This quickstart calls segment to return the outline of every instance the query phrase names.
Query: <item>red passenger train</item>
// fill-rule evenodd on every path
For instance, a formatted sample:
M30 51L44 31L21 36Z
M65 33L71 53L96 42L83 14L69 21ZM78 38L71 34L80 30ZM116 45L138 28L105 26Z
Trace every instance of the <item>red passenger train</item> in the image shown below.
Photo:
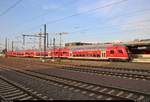
M116 60L120 60L129 61L130 59L130 55L127 47L125 46L111 46L109 47L87 47L85 48L81 47L83 48L78 47L74 48L58 48L49 50L45 52L43 51L26 50L24 51L9 51L7 52L7 56L14 57L43 57L45 55L47 58L58 57L72 59L82 59L99 60L107 60L111 61Z

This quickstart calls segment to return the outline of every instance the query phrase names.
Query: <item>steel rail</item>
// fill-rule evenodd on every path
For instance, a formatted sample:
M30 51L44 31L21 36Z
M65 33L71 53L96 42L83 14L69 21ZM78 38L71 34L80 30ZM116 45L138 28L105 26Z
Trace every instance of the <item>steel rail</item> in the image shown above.
M17 72L25 74L31 76L39 78L43 80L44 80L60 84L65 86L72 87L76 89L82 90L83 91L87 91L91 93L107 96L107 98L117 99L126 100L139 100L146 99L148 98L149 100L150 95L145 93L134 91L129 90L115 87L106 86L102 85L98 85L90 83L88 83L81 81L71 79L67 78L60 77L56 76L43 73L32 71L26 70L22 70L14 68L10 67L12 68L9 67L9 69L10 69ZM92 89L85 87L80 87L86 84L89 88L89 86L94 86L94 89ZM101 90L93 90L97 87L101 88ZM77 85L71 84L75 82L76 84ZM80 83L82 85L78 86L77 84L79 84ZM106 91L105 93L106 89L108 89L107 92ZM114 92L111 91L114 90ZM118 94L113 94L116 93Z

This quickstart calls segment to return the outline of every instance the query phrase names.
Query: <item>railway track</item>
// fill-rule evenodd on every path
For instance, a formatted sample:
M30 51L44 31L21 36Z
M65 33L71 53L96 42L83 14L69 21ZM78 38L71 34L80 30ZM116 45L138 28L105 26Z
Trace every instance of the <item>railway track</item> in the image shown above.
M80 67L82 68L72 67L62 67L61 69L67 70L71 70L81 72L90 73L100 75L112 76L116 76L122 78L126 78L138 80L150 80L150 73L148 76L148 74L134 73L130 72L126 72L114 71L115 70L111 71L113 70L100 69L96 69L92 68L94 69L89 68L91 69L87 68L83 67L84 68Z
M131 69L127 68L123 67L125 68L120 68L120 66L110 67L112 66L103 66L89 65L83 64L85 65L81 64L80 65L78 64L68 64L67 62L67 65L62 64L61 66L65 66L74 67L85 67L94 68L107 69L117 71L124 71L135 72L142 73L146 73L150 74L150 70L144 69L130 68ZM45 64L42 63L38 63L38 61L34 61L33 59L33 61L28 59L22 59L26 62L29 62L34 64L34 63L43 65L46 64L50 65L48 64L50 63L43 63ZM58 65L56 64L51 64L54 65Z
M118 71L125 71L134 72L145 73L149 73L150 75L150 70L143 69L139 69L131 68L133 69L124 68L120 68L116 66L117 67L111 67L101 66L97 66L89 65L91 66L87 65L74 65L72 66L84 67L88 67L97 68L106 69Z
M83 64L85 65L81 64L72 64L68 63L66 64L62 64L59 66L64 66L68 67L66 66L71 67L71 66L74 67L85 67L94 68L107 69L117 71L126 71L133 72L146 73L150 73L150 70L144 69L130 68L131 69L127 68L124 68L126 67L122 68L119 66L111 67L113 66L101 66L93 65L89 65ZM18 60L16 58L16 61L21 61L28 62L32 64L37 63L35 64L45 65L49 65L49 61L48 63L40 63L39 60L24 59ZM59 65L57 63L55 64L56 63L51 63L51 65ZM132 65L131 67L133 67Z
M52 75L42 73L28 70L24 70L16 69L11 67L11 69L9 66L9 70L10 69L14 71L28 75L34 77L39 78L43 80L47 81L51 84L53 84L59 87L68 88L69 90L73 90L75 92L81 92L82 94L86 94L97 99L110 100L116 99L123 100L139 100L150 99L150 95L148 94L147 94L140 92L133 91L125 89L123 89L115 87L106 86L102 85L98 85L90 83L88 83L81 81L71 79L67 78L60 77Z
M48 63L40 63L36 62L32 62L28 65L30 66L30 64L42 65L43 66L59 67L60 69L69 70L81 72L93 74L100 75L109 76L113 76L121 78L125 78L137 80L150 80L150 73L148 69L148 71L146 70L140 69L142 70L137 69L133 69L119 68L115 68L103 67L89 66L83 65L85 66L81 65L59 65L53 64L49 65ZM17 66L23 67L22 66L24 65L17 64ZM27 66L26 64L25 66Z
M86 65L71 64L60 64L60 65L52 63L49 63L45 62L47 63L42 63L37 61L33 61L28 59L22 59L20 60L15 60L17 61L21 61L21 60L28 63L25 64L29 63L32 64L36 64L40 65L51 66L49 65L54 66L66 67L70 67L77 68L75 67L84 68L94 68L92 69L96 68L101 69L105 69L103 70L107 69L111 71L124 71L128 72L139 73L150 74L150 70L144 69L140 69L132 68L128 69L130 68L121 68L117 66L115 67L108 66L110 67L106 66L100 66L92 65L88 65L84 64Z
M146 70L129 69L117 68L100 67L98 67L98 68L94 66L89 66L83 65L85 66L74 65L56 65L54 64L50 65L46 63L42 64L44 63L40 63L34 62L33 64L45 66L52 66L56 67L59 66L60 69L69 70L71 70L81 72L90 73L99 75L112 76L120 77L121 78L125 78L137 80L150 80L150 72Z
M71 70L81 72L90 73L100 75L115 76L122 78L126 78L138 80L150 80L150 71L148 70L138 69L134 69L118 68L102 67L93 66L79 65L61 65L61 67L58 67L65 70ZM46 65L47 67L47 64L43 64L35 63L41 65ZM53 66L55 66L54 64Z
M23 86L19 84L7 79L2 76L0 76L0 84L1 82L0 87L0 99L3 100L48 100L49 98L45 96L41 96L43 95L36 93L38 92L31 90L33 89L26 88Z

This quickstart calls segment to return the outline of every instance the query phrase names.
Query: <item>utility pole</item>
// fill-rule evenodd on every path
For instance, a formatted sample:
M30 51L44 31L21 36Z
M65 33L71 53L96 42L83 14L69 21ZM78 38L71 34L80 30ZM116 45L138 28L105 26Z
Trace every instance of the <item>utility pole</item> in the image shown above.
M39 39L39 46L40 52L42 48L41 49L41 44L42 40L41 42L42 33L40 28Z
M66 32L62 32L58 33L60 36L60 44L59 48L60 46L59 51L60 52L59 57L60 57L62 52L61 51L61 47L62 43L61 36L64 34L69 34Z
M44 58L46 58L46 24L44 24Z
M49 44L49 48L51 48L52 40L50 38Z
M52 57L53 55L53 61L55 57L54 58L55 52L55 38L53 38L53 53Z
M58 33L55 33L60 35L60 45L59 43L61 49L62 41L61 35L62 36L64 34L69 34L66 32L62 32Z
M7 36L5 39L5 50L7 53Z
M23 45L25 45L25 36L27 36L23 34Z
M14 41L12 41L12 52L14 48Z
M5 39L5 48L4 52L6 59L7 57L7 36Z
M47 48L49 48L49 37L48 33L46 33L47 37Z

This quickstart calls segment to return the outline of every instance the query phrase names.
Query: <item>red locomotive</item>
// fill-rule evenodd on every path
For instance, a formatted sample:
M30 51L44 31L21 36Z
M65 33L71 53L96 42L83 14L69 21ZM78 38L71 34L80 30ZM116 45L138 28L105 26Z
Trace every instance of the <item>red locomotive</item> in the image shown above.
M83 59L100 60L110 60L108 61L117 60L122 60L126 61L130 60L130 55L127 47L125 46L111 46L107 47L89 47L83 48L85 47L79 48L81 47L71 48L60 48L52 49L48 51L44 52L44 51L25 50L26 51L9 51L7 52L7 56L15 57L19 56L24 57L43 57L45 54L45 56L50 58L55 57L67 58L72 59Z

